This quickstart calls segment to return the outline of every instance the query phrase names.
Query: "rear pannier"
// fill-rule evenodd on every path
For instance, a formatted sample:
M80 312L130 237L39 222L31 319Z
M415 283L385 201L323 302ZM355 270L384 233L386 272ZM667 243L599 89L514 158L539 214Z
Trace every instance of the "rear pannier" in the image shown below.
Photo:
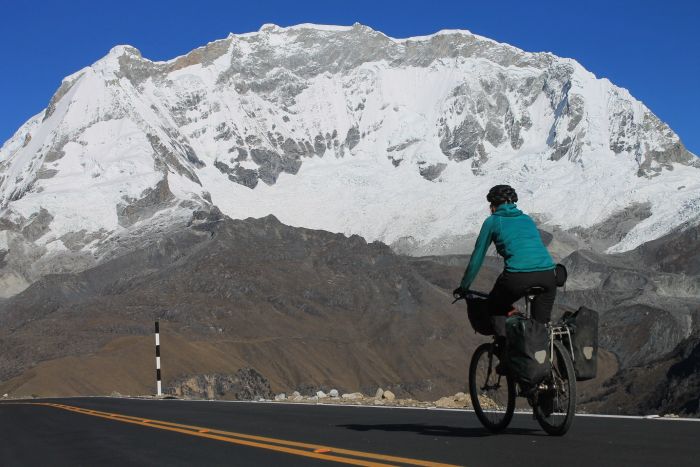
M571 346L565 341L566 347L573 349L573 355L576 378L578 382L595 378L597 371L598 337L598 313L591 309L585 307L581 307L575 312L566 313L563 317L563 321L571 329Z
M533 385L542 381L549 373L551 367L548 330L545 325L532 319L528 319L518 314L510 317L506 320L507 348L508 367L520 382Z

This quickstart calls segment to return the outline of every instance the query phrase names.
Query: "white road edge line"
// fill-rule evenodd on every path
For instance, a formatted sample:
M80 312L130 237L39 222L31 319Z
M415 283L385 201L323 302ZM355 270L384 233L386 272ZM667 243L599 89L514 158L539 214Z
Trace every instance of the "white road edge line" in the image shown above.
M193 402L220 403L257 404L292 405L342 407L386 409L423 410L427 410L453 412L465 412L474 413L472 409L441 408L433 406L427 407L411 407L395 406L373 405L360 405L333 403L292 402L272 401L243 401L221 400L179 399L162 399L147 397L122 397L124 398L105 396L73 396L75 397L51 398L40 398L45 400L54 399L79 399L92 398L113 399L118 400L123 399L128 400L132 399L141 400ZM577 413L576 417L621 419L644 420L679 421L700 422L700 418L666 417L654 415L637 416L602 414ZM525 415L532 416L531 411L516 411L514 415Z

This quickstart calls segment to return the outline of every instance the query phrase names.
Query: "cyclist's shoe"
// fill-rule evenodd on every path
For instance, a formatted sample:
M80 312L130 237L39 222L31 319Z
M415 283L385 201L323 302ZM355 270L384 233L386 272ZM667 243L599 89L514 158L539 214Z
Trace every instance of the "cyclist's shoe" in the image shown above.
M512 307L506 314L507 317L511 317L512 316L521 313L516 308Z

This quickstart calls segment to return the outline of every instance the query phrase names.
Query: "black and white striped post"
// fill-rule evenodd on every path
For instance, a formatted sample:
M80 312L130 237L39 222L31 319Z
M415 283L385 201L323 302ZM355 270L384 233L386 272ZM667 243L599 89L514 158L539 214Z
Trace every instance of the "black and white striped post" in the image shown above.
M156 355L156 370L157 396L162 396L161 373L160 350L159 327L159 322L155 320L155 333Z

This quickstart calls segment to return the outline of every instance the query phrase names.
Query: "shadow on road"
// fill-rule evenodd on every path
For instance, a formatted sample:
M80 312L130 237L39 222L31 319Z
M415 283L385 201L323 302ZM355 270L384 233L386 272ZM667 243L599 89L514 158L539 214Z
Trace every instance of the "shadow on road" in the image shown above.
M412 424L378 424L372 425L352 424L338 425L339 427L357 431L366 431L377 430L393 432L412 432L423 435L436 436L463 437L482 437L491 436L492 434L483 428L478 427L474 428L444 426L440 425ZM511 428L505 430L502 434L521 435L543 435L536 429Z

